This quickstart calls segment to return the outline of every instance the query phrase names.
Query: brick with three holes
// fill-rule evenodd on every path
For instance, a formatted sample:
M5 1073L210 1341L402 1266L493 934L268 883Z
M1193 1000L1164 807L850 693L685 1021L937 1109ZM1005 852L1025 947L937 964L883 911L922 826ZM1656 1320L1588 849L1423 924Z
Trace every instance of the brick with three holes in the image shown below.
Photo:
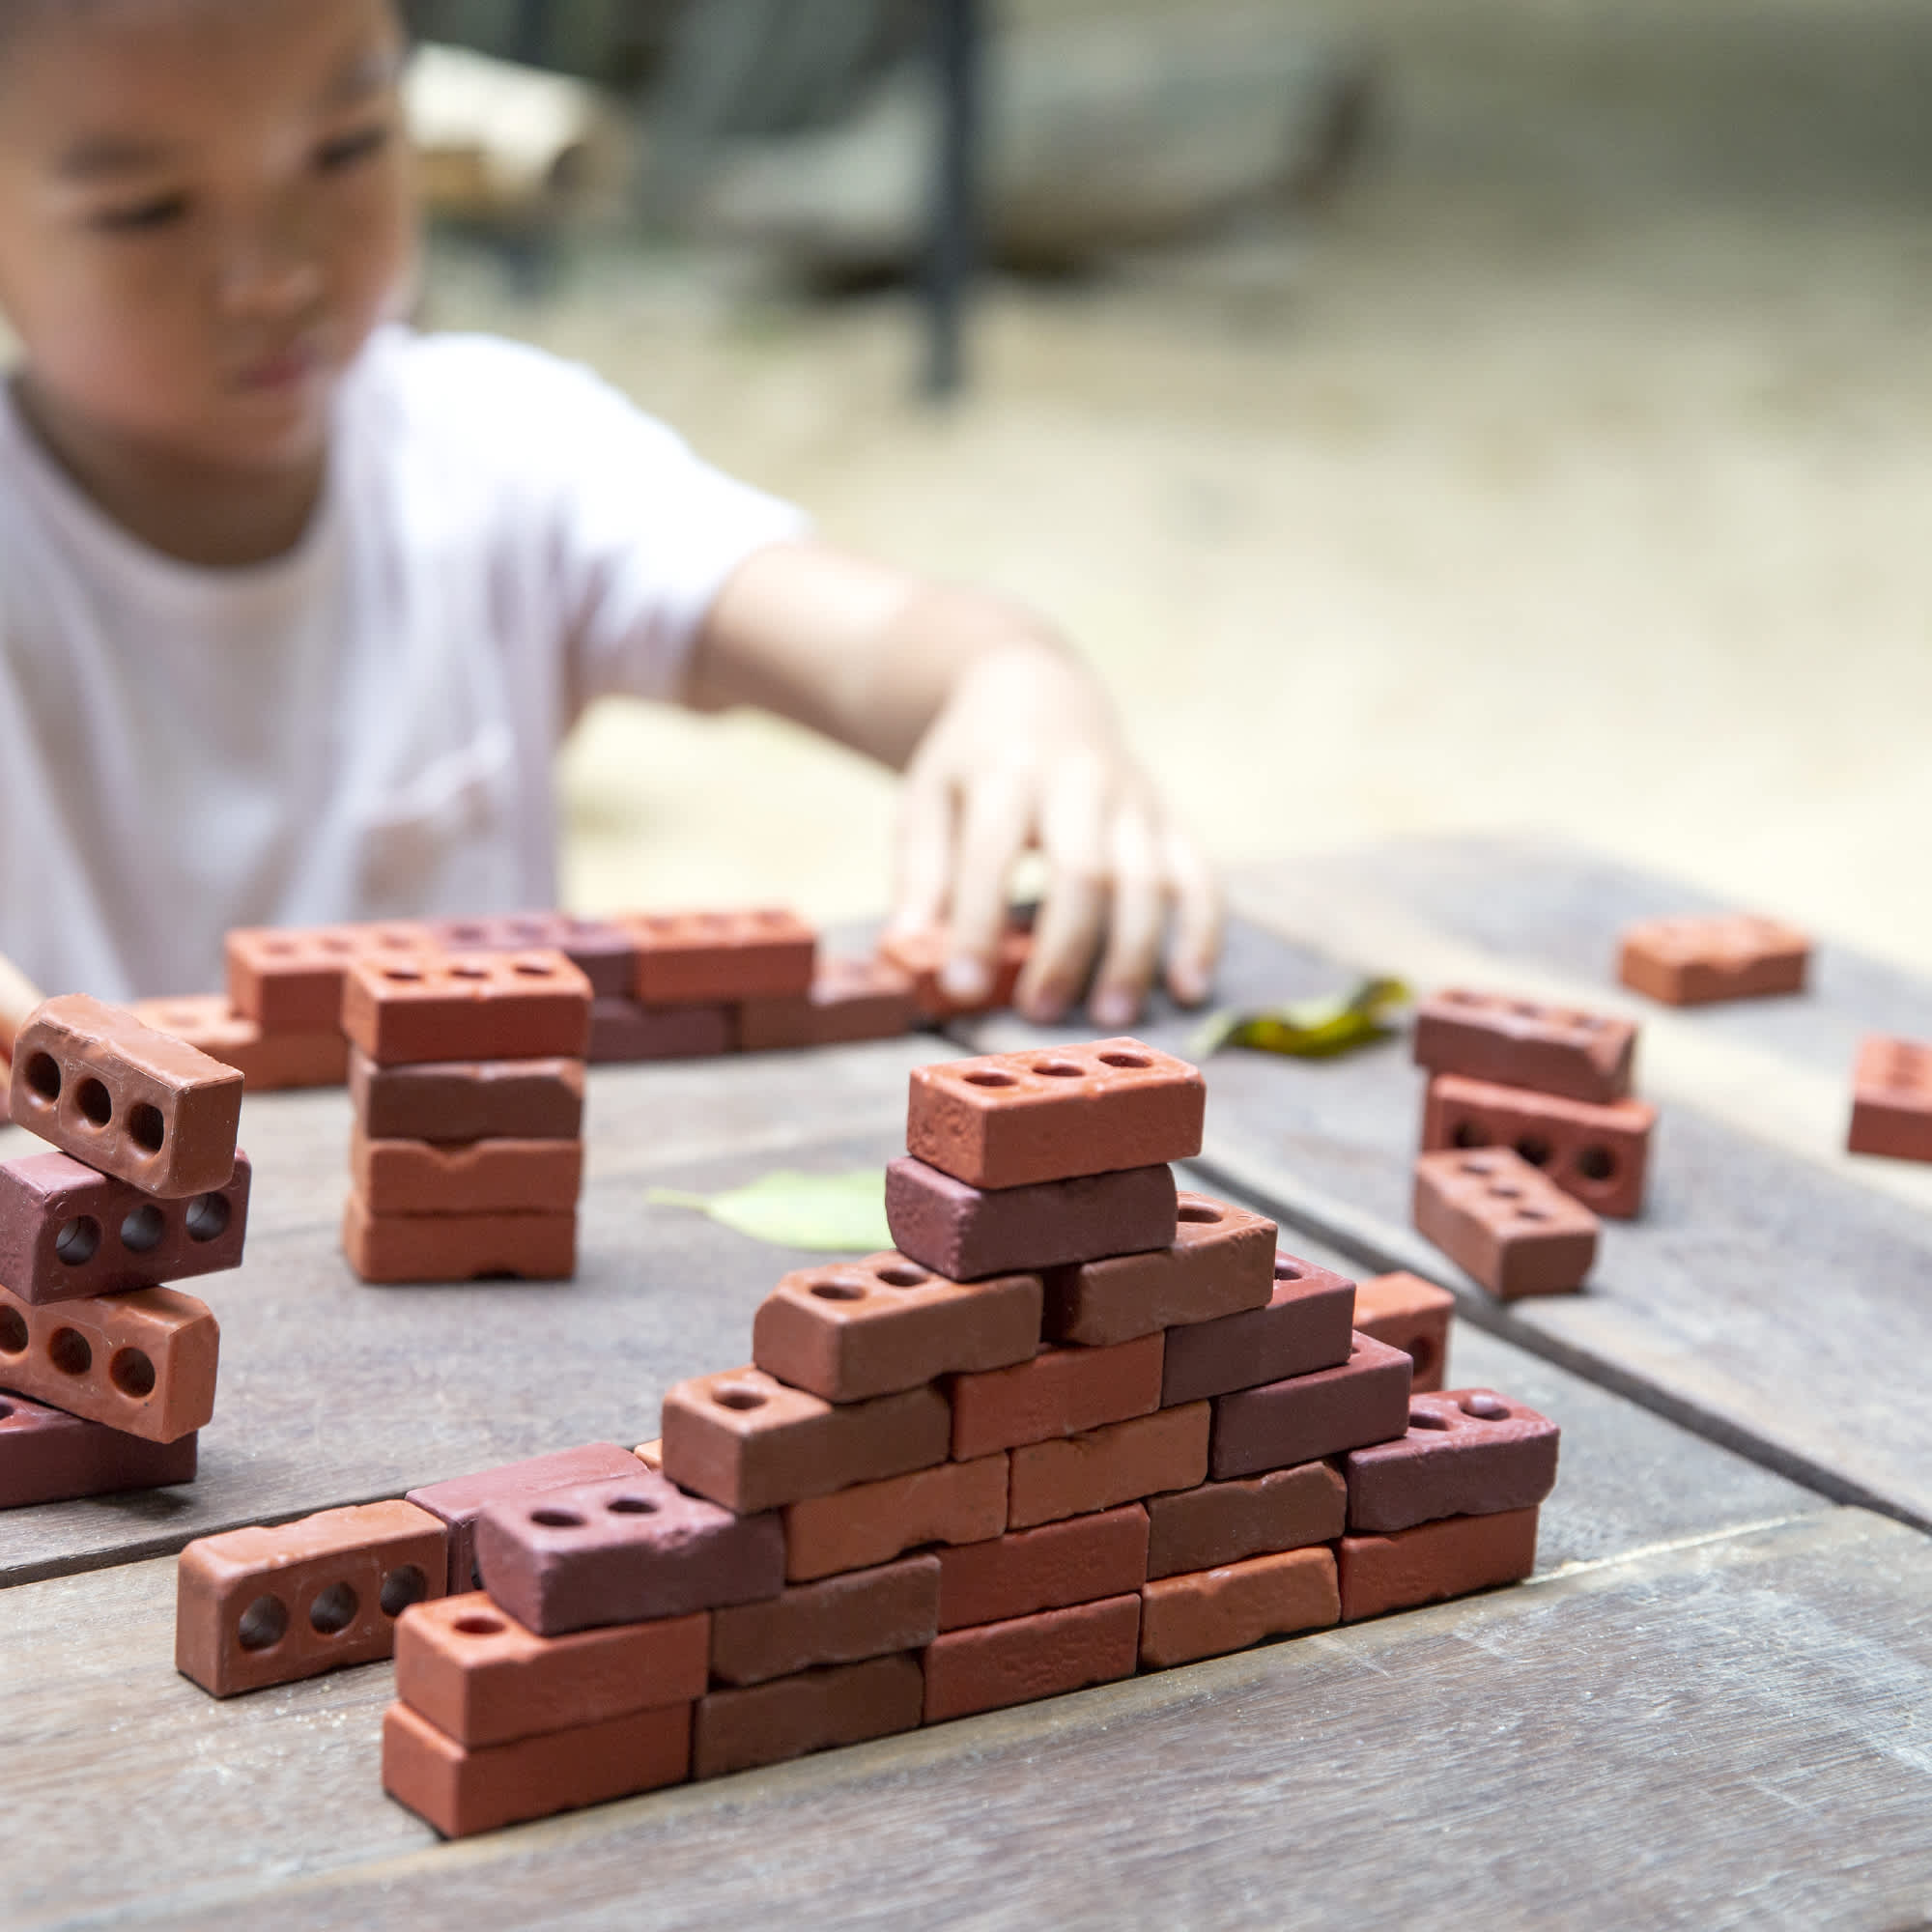
M1420 1002L1415 1016L1413 1053L1416 1063L1435 1072L1534 1090L1603 1105L1629 1096L1637 1029L1629 1020L1497 994L1452 988Z
M576 1057L441 1062L382 1067L358 1049L351 1049L348 1070L350 1095L358 1125L373 1139L464 1142L499 1138L575 1141L582 1136L584 1094L583 1062Z
M552 951L516 953L422 954L393 958L360 957L350 962L343 986L342 1028L354 1044L380 1065L460 1061L583 1057L588 1039L591 997L588 980L562 953Z
M828 957L818 959L811 986L806 993L744 1000L738 1009L738 1043L745 1052L847 1043L900 1036L912 1029L916 1016L910 977L886 960Z
M1556 1481L1560 1433L1556 1425L1535 1411L1486 1388L1412 1396L1405 1437L1352 1451L1342 1461L1349 1490L1349 1527L1351 1532L1392 1532L1451 1516L1492 1515L1539 1505Z
M198 1435L192 1432L169 1443L156 1443L10 1393L0 1393L0 1510L185 1484L196 1479Z
M468 1143L370 1137L358 1122L352 1131L349 1160L353 1185L371 1217L565 1212L575 1208L582 1184L583 1145L580 1140L492 1138Z
M1668 918L1638 923L1624 932L1619 947L1618 977L1623 984L1662 1003L1682 1007L1740 999L1801 993L1805 987L1811 943L1804 933L1760 916L1731 914Z
M225 948L228 1003L236 1014L258 1025L266 1035L339 1034L344 976L351 960L366 955L403 957L437 950L429 926L416 921L301 928L235 928L226 933Z
M1443 1073L1429 1081L1421 1147L1424 1151L1509 1147L1601 1216L1630 1218L1641 1211L1655 1108L1634 1098L1598 1105Z
M779 908L624 915L614 919L637 948L637 963L630 993L645 1006L734 1003L742 1000L808 993L812 984L816 952L816 932L793 913Z
M1599 1237L1598 1217L1511 1150L1453 1151L1420 1155L1415 1165L1413 1214L1415 1227L1492 1294L1504 1300L1580 1289L1595 1261Z
M582 971L591 986L593 998L628 997L635 978L636 946L629 934L613 922L555 912L527 913L431 922L428 928L432 946L450 952L552 951L563 953Z
M242 1073L247 1094L337 1087L345 1083L349 1047L334 1019L326 1028L299 1032L266 1032L258 1023L233 1011L225 994L136 1001L130 1009L143 1024L173 1037Z

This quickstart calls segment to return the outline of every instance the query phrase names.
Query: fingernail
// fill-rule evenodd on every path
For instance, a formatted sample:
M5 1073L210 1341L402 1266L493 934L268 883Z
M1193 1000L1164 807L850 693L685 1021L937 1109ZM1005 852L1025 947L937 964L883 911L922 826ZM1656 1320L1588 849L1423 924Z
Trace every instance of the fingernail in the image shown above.
M1109 1028L1124 1027L1134 1018L1135 1004L1128 994L1115 990L1096 994L1093 1009L1093 1017L1096 1024Z
M1208 996L1208 987L1205 976L1195 970L1179 969L1171 974L1170 988L1177 1001L1184 1006L1200 1005Z
M984 968L974 958L956 957L948 961L942 970L941 984L946 994L954 1000L971 1001L984 998L988 990L988 978Z
M1055 1023L1065 1014L1069 999L1068 990L1064 986L1055 985L1041 988L1032 996L1025 1008L1025 1016L1034 1023L1043 1025Z

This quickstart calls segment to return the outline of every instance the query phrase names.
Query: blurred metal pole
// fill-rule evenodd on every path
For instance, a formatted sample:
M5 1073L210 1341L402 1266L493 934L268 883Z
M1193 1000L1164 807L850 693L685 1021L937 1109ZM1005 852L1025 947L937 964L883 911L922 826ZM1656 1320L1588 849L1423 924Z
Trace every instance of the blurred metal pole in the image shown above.
M929 336L924 391L929 400L942 401L958 395L965 383L965 326L979 248L979 171L981 125L981 69L985 36L985 0L934 0L934 56L941 110L941 132L935 168L928 276Z

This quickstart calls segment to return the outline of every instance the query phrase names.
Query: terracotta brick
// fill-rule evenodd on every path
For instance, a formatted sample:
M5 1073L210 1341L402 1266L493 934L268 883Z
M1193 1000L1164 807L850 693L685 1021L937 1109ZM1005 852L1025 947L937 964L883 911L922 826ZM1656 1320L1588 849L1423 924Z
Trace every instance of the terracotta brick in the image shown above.
M945 1374L990 1370L1032 1359L1039 1345L1042 1290L1037 1274L1014 1274L966 1286L941 1277L890 1250L857 1263L831 1263L786 1274L757 1311L753 1322L753 1360L760 1369L790 1385L842 1404L915 1387Z
M380 1067L358 1049L351 1049L348 1077L351 1097L360 1128L373 1139L464 1142L495 1138L577 1141L582 1134L584 1073L582 1059L561 1057L517 1060L431 1063L396 1067Z
M587 1059L593 1065L640 1064L668 1060L710 1058L738 1050L737 1009L721 1004L647 1008L629 998L600 998L592 1002Z
M971 1544L998 1536L1006 1525L1008 1495L1008 1458L1000 1454L967 1463L950 1463L795 1503L784 1509L785 1577L800 1583L845 1571L870 1567L924 1546Z
M1618 977L1623 984L1662 1003L1678 1007L1804 992L1811 949L1807 935L1769 919L1745 914L1709 917L1678 917L1642 922L1627 929L1619 945Z
M943 1634L924 1652L926 1724L1041 1699L1131 1676L1137 1665L1141 1599L1137 1593Z
M182 1199L223 1189L232 1178L243 1084L242 1075L172 1037L141 1024L131 1013L79 994L45 1001L26 1021L15 1039L10 1100L12 1120L88 1166L161 1198Z
M636 1446L634 1454L647 1467L661 1472L663 1467L663 1446L661 1438L655 1438Z
M952 1457L963 1460L1024 1444L1069 1436L1151 1413L1161 1406L1164 1337L1156 1333L1110 1348L1047 1348L1031 1360L1006 1369L952 1378L950 1388L952 1410Z
M1416 1161L1412 1213L1416 1228L1492 1294L1503 1300L1580 1289L1596 1259L1599 1232L1596 1216L1509 1149L1423 1154Z
M449 1564L447 1587L451 1596L470 1592L482 1586L475 1557L475 1525L483 1510L494 1503L525 1500L589 1482L634 1474L639 1458L618 1445L599 1441L420 1487L408 1492L407 1500L432 1514L445 1524L448 1534Z
M574 1209L582 1183L583 1143L579 1140L492 1138L464 1143L409 1139L371 1139L358 1124L352 1133L350 1159L352 1184L371 1216L565 1212Z
M712 1690L696 1706L692 1776L700 1780L785 1761L819 1750L848 1746L914 1729L920 1724L923 1701L923 1677L919 1658L901 1655L810 1671L751 1687Z
M1412 1365L1412 1393L1431 1392L1441 1389L1446 1374L1454 1297L1448 1291L1405 1270L1365 1279L1356 1285L1354 1321L1358 1332L1409 1354Z
M384 1718L382 1772L384 1790L448 1838L466 1836L683 1782L689 1776L692 1705L649 1710L477 1750L469 1750L400 1702L389 1705Z
M744 1001L738 1010L738 1044L746 1051L802 1048L898 1037L911 1030L917 1017L909 976L883 959L819 957L810 992Z
M156 1443L9 1393L0 1393L0 1510L190 1483L196 1476L198 1435L193 1432L166 1444Z
M1140 1660L1144 1667L1164 1668L1244 1649L1269 1636L1286 1635L1335 1625L1341 1618L1334 1551L1323 1546L1265 1554L1207 1571L1172 1576L1147 1584L1142 1591Z
M395 1630L396 1696L458 1744L475 1749L696 1700L707 1689L710 1616L705 1612L548 1637L532 1634L485 1594L478 1592L417 1604L404 1612Z
M816 947L815 931L793 913L775 907L737 911L623 915L616 920L639 949L631 996L645 1005L721 1004L805 992L812 985Z
M362 1281L376 1285L454 1282L496 1276L544 1281L567 1280L576 1272L576 1211L378 1216L371 1214L359 1197L352 1193L345 1208L341 1245L352 1267Z
M1401 1437L1406 1430L1411 1370L1406 1354L1356 1334L1347 1364L1215 1399L1210 1470L1217 1481L1286 1468L1372 1443Z
M432 946L453 953L481 952L501 952L552 951L563 953L586 977L594 998L628 997L635 978L636 947L629 934L612 922L549 911L431 922L429 931Z
M907 1131L908 1151L934 1168L980 1188L1012 1187L1189 1158L1200 1152L1206 1086L1197 1068L1123 1036L1086 1044L943 1063L912 1070Z
M278 1526L241 1528L191 1542L178 1560L176 1667L218 1698L391 1656L395 1621L410 1605L442 1595L447 1556L441 1523L408 1502L391 1501L332 1510Z
M665 1397L662 1425L664 1471L676 1484L743 1514L777 1507L946 1462L952 1427L945 1395L929 1386L838 1406L749 1366L678 1383Z
M1848 1144L1849 1151L1932 1162L1932 1046L1875 1035L1861 1042L1854 1079L1854 1103Z
M350 960L361 956L404 956L435 949L428 926L414 921L302 928L233 928L225 937L227 1003L236 1013L272 1035L339 1034L344 976Z
M558 952L536 952L512 954L479 953L352 960L344 982L342 1026L351 1040L378 1065L390 1065L459 1061L583 1057L587 1046L591 997L585 977Z
M1343 1622L1350 1622L1464 1595L1529 1577L1534 1571L1538 1509L1527 1508L1504 1514L1450 1518L1386 1535L1349 1535L1340 1542L1337 1553Z
M928 1024L1009 1007L1033 948L1030 927L1009 924L998 941L990 983L983 997L975 1001L956 1000L942 984L943 970L951 956L952 939L945 927L930 928L909 935L887 934L878 943L878 957L909 978L916 1010Z
M745 1686L791 1676L816 1666L839 1664L923 1647L937 1634L941 1570L937 1555L922 1554L789 1587L766 1602L717 1610L712 1618L711 1677L727 1686Z
M245 1153L237 1152L231 1177L224 1187L188 1200L160 1200L57 1151L0 1162L0 1279L23 1301L38 1304L77 1299L202 1276L240 1266L244 1243L252 1173Z
M35 1306L0 1287L0 1386L149 1441L171 1442L204 1427L213 1414L220 1329L208 1306L185 1293L158 1286L102 1297Z
M1099 1513L1072 1518L939 1552L938 1628L952 1630L1000 1622L1138 1590L1148 1576L1149 1512L1140 1503L1131 1503Z
M1560 1433L1556 1425L1533 1410L1485 1388L1411 1397L1407 1434L1401 1439L1353 1451L1343 1460L1349 1493L1349 1527L1355 1532L1394 1532L1446 1517L1499 1514L1539 1505L1555 1485Z
M1207 1483L1197 1488L1151 1499L1148 1508L1151 1528L1148 1574L1151 1578L1205 1571L1264 1554L1330 1542L1345 1532L1347 1514L1347 1486L1338 1471L1325 1462L1311 1462L1246 1479Z
M1064 1440L1036 1443L1012 1451L1009 1524L1022 1528L1199 1484L1208 1473L1210 1405L1196 1403L1104 1428Z
M1629 1096L1637 1029L1628 1020L1498 995L1453 988L1421 1002L1416 1011L1414 1060L1432 1071L1534 1090L1593 1103L1609 1103Z
M1338 1365L1347 1359L1351 1344L1354 1285L1344 1277L1284 1252L1272 1257L1272 1293L1266 1305L1215 1320L1173 1327L1168 1333L1162 1404L1169 1406Z
M1508 1147L1599 1215L1630 1219L1641 1211L1656 1109L1634 1098L1600 1105L1442 1074L1430 1081L1423 1132L1424 1151Z
M325 1028L299 1032L265 1033L257 1023L232 1011L225 994L136 1001L130 1009L143 1024L179 1039L242 1074L246 1093L340 1087L345 1083L348 1044L333 1017Z

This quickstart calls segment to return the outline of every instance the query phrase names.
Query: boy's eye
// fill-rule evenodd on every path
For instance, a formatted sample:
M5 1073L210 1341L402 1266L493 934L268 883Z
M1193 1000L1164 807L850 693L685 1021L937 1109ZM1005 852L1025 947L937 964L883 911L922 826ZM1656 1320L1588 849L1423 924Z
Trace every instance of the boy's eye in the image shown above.
M316 158L318 167L326 172L342 171L377 155L386 148L391 138L391 128L377 126L325 143L318 151Z
M146 232L169 226L185 216L188 211L188 199L185 194L171 193L121 208L105 210L92 217L91 225L100 231L119 234Z

